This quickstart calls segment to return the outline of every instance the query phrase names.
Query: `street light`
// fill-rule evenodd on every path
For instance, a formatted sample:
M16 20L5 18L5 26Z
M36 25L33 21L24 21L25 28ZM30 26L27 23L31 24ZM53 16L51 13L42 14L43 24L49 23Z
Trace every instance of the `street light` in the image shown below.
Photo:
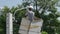
M23 8L15 10L14 15L13 13L14 17L13 16L14 21L18 22L17 21L15 17L16 12L19 12L17 11L25 9L27 8Z
M13 34L13 22L15 19L15 15L18 10L26 9L24 8L20 8L22 9L18 9L14 12L14 16L13 18L13 14L10 12L7 13L6 18L6 34ZM14 20L13 21L13 19L14 19Z

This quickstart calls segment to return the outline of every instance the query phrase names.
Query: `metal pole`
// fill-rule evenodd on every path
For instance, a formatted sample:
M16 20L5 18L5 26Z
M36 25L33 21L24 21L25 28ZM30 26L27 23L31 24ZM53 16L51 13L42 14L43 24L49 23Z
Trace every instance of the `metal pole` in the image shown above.
M13 25L12 14L10 12L6 14L8 15L5 17L7 17L6 20L6 34L13 34Z

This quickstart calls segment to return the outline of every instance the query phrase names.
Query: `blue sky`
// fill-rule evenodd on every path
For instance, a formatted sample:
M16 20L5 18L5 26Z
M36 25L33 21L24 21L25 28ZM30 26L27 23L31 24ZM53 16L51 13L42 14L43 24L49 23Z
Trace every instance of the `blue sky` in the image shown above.
M21 4L22 2L22 0L0 0L0 8L6 6L10 7L11 8L13 6L17 6L17 4Z

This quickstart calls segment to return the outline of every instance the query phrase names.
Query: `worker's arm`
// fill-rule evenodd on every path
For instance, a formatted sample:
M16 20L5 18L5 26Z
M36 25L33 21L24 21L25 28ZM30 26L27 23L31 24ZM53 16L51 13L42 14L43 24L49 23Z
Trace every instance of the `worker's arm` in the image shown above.
M25 15L25 17L28 16L28 12L26 12Z

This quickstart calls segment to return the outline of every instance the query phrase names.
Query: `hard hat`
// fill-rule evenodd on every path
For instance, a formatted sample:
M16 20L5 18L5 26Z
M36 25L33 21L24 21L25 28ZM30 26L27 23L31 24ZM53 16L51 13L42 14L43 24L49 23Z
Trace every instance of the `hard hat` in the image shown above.
M32 8L33 10L33 6L27 6L27 8Z

